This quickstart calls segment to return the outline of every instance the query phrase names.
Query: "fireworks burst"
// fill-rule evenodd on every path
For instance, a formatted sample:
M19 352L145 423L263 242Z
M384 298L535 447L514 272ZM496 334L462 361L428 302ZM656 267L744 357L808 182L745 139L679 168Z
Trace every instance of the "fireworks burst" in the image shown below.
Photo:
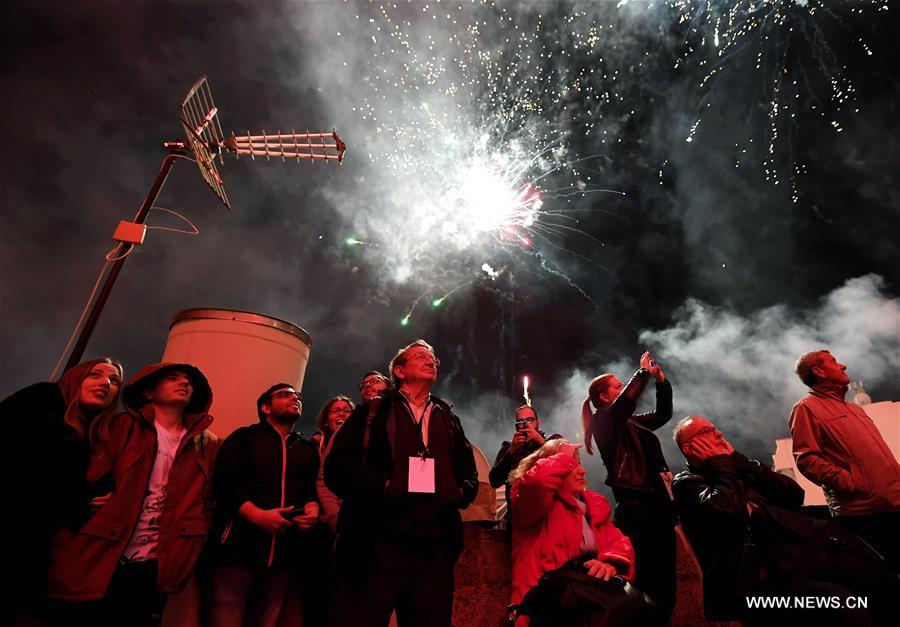
M387 205L398 208L397 215L361 231L361 239L378 242L391 256L389 279L395 283L442 284L462 283L461 274L471 274L474 259L490 259L550 247L561 251L564 238L584 233L574 212L579 200L603 190L592 167L593 155L578 154L571 141L591 132L601 116L597 108L610 95L597 89L602 81L591 81L592 67L571 68L552 60L559 45L584 52L599 48L596 20L579 11L567 18L565 31L558 33L552 21L549 30L538 6L529 11L482 2L471 5L388 4L360 6L351 26L353 35L372 42L371 53L364 61L363 88L351 110L373 132L367 157L377 168L385 187ZM438 308L448 293L431 302Z
M850 34L841 19L826 0L734 0L726 2L683 0L667 0L677 22L689 26L681 57L674 63L676 67L695 63L703 72L699 85L704 93L698 112L685 139L693 143L704 116L715 97L733 99L732 95L718 94L716 89L731 66L741 63L760 73L765 94L767 120L763 164L765 179L778 186L783 171L788 170L793 202L799 201L798 177L806 171L806 165L793 159L792 140L797 131L797 119L801 113L811 113L827 122L836 134L842 132L841 114L848 110L859 113L855 84L846 72L846 67L829 44L828 31ZM860 3L853 11L887 12L889 0L870 0ZM739 167L749 147L737 142L735 167ZM808 57L819 73L811 77L803 64ZM872 49L861 36L856 42L871 57Z
M640 168L663 175L672 147L641 153L648 161L635 163L633 157L657 121L651 118L682 72L700 74L687 98L700 98L697 117L685 128L688 142L702 142L702 123L715 98L729 101L718 109L739 110L723 79L732 67L746 68L748 54L765 79L768 122L765 141L754 143L753 131L736 141L736 168L750 149L765 143L763 168L770 181L778 185L788 163L796 199L796 179L806 165L792 162L790 135L800 105L829 118L838 133L842 127L837 113L855 107L855 89L825 37L840 20L821 0L655 0L590 3L435 3L358 3L328 14L328 29L354 51L322 81L334 90L335 114L352 121L348 132L359 138L363 196L331 191L334 203L353 221L350 250L379 269L380 287L406 286L431 295L431 309L437 309L484 264L489 267L512 263L563 282L593 303L590 290L581 286L571 270L585 262L599 266L604 234L586 220L609 209L601 193L617 169ZM811 81L792 66L799 46L816 61L828 93L818 97L821 80ZM418 297L401 320L408 325L422 296ZM884 10L889 0L869 0L865 7ZM635 145L631 152L612 153L624 140ZM755 112L758 93L745 98L747 109ZM333 72L345 74L345 81L332 81ZM448 293L435 286L458 286Z

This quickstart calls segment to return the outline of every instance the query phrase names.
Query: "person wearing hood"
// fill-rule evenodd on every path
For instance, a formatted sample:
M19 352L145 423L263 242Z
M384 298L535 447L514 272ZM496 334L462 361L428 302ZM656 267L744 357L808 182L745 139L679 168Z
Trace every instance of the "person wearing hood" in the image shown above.
M28 516L8 516L3 554L15 575L6 586L11 604L5 605L3 624L12 624L37 610L45 589L51 537L55 528L78 525L89 515L88 502L92 494L85 478L91 444L104 433L117 406L123 375L122 364L109 358L100 358L81 363L67 370L58 381L33 384L11 395L0 403L0 414L7 441L13 443L3 457L3 476L12 479L7 485L7 501Z
M211 524L210 478L219 440L207 430L213 421L207 412L213 398L210 386L200 370L189 364L160 363L144 367L125 386L121 395L126 410L113 418L106 436L95 442L87 472L88 482L112 486L112 491L91 501L97 510L80 529L58 531L53 541L48 581L48 596L55 602L55 617L66 623L158 625L167 595L181 591L193 572Z
M789 421L793 442L793 453L799 471L811 481L823 488L830 512L837 522L863 538L883 555L894 572L900 572L900 536L896 533L900 526L900 465L872 420L860 406L844 400L850 381L845 368L828 350L817 350L802 355L796 363L795 370L801 381L810 388L809 394L794 405Z

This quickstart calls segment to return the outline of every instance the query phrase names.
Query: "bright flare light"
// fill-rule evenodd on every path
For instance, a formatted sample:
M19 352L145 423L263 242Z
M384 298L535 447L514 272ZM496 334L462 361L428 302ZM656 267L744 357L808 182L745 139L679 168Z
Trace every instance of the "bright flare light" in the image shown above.
M524 184L493 170L490 166L476 161L462 172L457 189L453 190L448 204L456 210L456 218L462 226L468 226L473 232L490 233L515 233L520 228L528 228L535 223L542 202L539 192L529 184Z

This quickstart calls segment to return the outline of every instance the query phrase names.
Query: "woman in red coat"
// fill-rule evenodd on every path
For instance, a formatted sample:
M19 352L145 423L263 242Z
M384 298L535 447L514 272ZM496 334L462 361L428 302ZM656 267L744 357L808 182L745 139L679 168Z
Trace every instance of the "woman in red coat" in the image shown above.
M605 581L616 575L631 580L634 574L634 555L631 541L610 522L611 507L602 495L586 489L586 471L580 462L578 451L581 446L562 439L548 440L541 448L524 459L510 475L512 518L512 604L518 604L544 573L559 567L572 558L585 553L596 554L596 558L586 560L584 565L589 574ZM527 625L527 619L522 617L518 624Z

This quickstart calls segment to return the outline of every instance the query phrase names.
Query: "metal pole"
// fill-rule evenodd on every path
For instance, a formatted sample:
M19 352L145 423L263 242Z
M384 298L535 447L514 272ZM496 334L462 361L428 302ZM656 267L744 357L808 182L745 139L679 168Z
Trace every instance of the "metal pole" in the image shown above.
M98 319L120 271L127 257L125 256L115 261L93 305L90 313L82 329L78 339L66 364L64 371L79 363ZM171 150L162 163L160 170L133 223L140 224L144 223L169 173L178 157L183 153L183 147L176 150Z

